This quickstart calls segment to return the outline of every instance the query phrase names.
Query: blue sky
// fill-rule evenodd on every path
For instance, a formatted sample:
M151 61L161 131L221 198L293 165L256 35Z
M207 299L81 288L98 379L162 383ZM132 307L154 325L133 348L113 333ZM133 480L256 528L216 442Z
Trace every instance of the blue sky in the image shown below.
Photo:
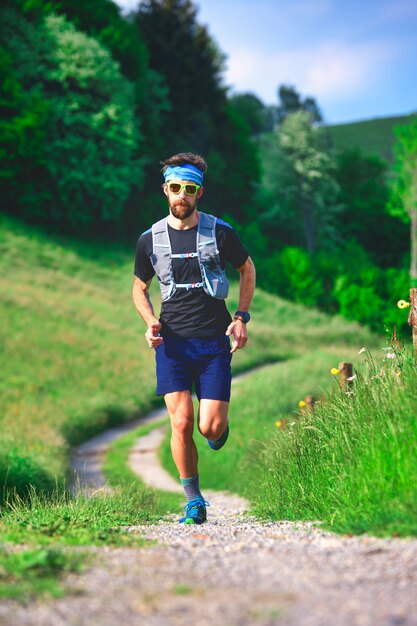
M196 0L195 5L199 7L198 22L205 24L226 58L225 83L235 92L252 91L266 104L277 103L277 86L283 83L294 85L301 94L315 97L328 123L337 123L390 115L417 112L417 0L411 0L337 0L256 0ZM126 9L137 7L137 0L117 0L117 4Z

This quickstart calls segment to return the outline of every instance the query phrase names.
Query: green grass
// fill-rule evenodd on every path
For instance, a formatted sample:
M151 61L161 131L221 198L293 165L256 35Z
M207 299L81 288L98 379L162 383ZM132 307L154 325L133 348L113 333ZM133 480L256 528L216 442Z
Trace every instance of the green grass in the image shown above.
M0 216L0 313L2 321L0 328L0 421L2 432L0 447L0 483L24 496L28 483L49 492L66 476L69 448L73 445L114 424L130 420L146 412L160 402L155 396L154 352L147 347L144 338L144 325L134 309L131 299L134 252L117 246L81 243L52 237L4 216ZM304 352L307 344L312 351L322 344L350 345L370 341L370 333L357 325L284 301L258 290L253 304L248 347L234 357L233 370L240 371L261 363L288 359ZM228 304L231 311L237 307L238 287L234 282ZM154 284L152 296L158 310L158 286Z
M56 598L61 596L66 592L61 580L66 573L80 573L88 559L85 554L78 552L71 552L58 548L44 548L15 550L2 546L0 550L0 599L8 598L27 603L34 597L47 596Z
M127 532L126 527L153 521L158 517L153 495L137 485L119 487L112 495L90 497L82 492L75 497L60 488L51 494L39 494L34 488L30 489L28 497L22 500L18 497L11 498L1 510L0 523L0 598L10 598L24 603L38 596L58 597L71 590L65 582L65 575L70 572L78 573L93 562L94 554L88 550L88 546L142 546L146 544L139 534Z
M402 351L398 351L395 359L379 358L375 364L369 355L365 365L359 369L358 376L348 393L337 388L328 400L318 406L314 414L296 419L292 427L277 433L272 443L265 447L260 457L264 469L261 495L257 501L257 510L268 519L299 519L322 520L332 530L357 533L368 532L378 535L417 535L417 516L415 504L417 491L417 426L416 417L417 395L417 367Z
M168 513L176 513L181 505L183 498L175 493L158 490L154 490L146 487L138 475L131 470L128 464L129 453L137 438L147 435L153 430L168 423L167 419L162 419L154 423L142 426L118 438L110 447L105 459L103 466L103 470L109 484L117 487L121 486L128 489L140 489L152 498L153 506L153 517L156 521Z
M359 148L365 154L378 156L382 159L390 164L394 162L393 148L396 140L394 132L394 128L399 125L410 122L410 116L393 116L391 117L379 118L343 124L331 125L327 127L330 133L336 148L341 149Z

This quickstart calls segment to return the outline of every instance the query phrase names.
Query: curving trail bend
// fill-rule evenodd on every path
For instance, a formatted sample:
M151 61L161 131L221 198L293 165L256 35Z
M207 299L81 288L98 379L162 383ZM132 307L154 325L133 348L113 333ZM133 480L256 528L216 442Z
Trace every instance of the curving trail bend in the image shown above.
M0 605L0 625L106 626L212 626L216 624L229 626L417 626L417 539L381 539L365 536L342 536L322 531L318 525L285 521L262 523L245 513L249 504L238 496L221 492L204 493L212 505L208 510L208 522L201 526L184 526L167 519L155 525L130 527L129 531L157 541L146 548L94 548L100 556L94 567L78 577L69 577L69 583L79 589L79 594L48 602L38 602L24 608L7 602ZM157 451L164 434L164 428L160 428L137 440L129 456L130 467L149 485L159 489L181 491L181 487L159 465ZM74 458L74 468L82 471L91 491L105 487L100 467L104 453L111 440L127 431L115 429L80 447ZM146 420L158 420L162 414L153 412Z

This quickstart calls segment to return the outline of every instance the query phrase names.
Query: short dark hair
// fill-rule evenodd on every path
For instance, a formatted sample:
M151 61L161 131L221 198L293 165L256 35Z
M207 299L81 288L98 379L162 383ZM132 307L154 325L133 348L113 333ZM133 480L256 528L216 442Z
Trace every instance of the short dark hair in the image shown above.
M163 166L161 170L163 174L169 166L181 166L187 164L191 164L198 168L204 175L208 167L203 157L200 155L189 152L176 154L161 162Z

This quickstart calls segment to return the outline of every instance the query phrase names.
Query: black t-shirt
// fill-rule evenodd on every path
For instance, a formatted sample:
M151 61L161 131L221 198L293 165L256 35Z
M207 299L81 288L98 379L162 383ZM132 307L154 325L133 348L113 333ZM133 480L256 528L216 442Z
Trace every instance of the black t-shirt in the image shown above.
M209 296L202 288L187 289L179 288L168 301L162 303L160 319L162 325L161 336L176 335L182 337L210 337L224 334L231 320L224 300ZM216 225L216 238L222 267L226 267L226 261L236 268L244 264L249 255L233 228L223 220L218 219ZM152 232L150 228L140 236L137 244L134 274L144 282L149 280L156 274L149 258L153 254L152 245ZM175 283L182 284L197 282L201 282L202 278L197 257L185 259L172 258L172 266ZM197 236L197 227L185 230L177 230L168 225L172 254L196 252Z

